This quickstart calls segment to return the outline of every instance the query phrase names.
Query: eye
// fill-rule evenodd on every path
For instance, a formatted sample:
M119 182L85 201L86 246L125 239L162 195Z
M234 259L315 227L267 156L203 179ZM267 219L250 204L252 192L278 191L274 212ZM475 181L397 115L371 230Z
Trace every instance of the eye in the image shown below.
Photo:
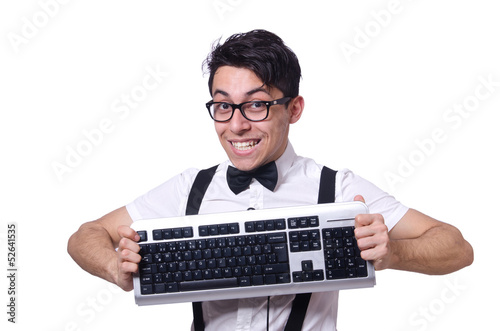
M266 108L266 106L264 102L260 101L251 101L253 102L249 103L249 106L251 110L261 110Z
M218 103L214 104L215 110L218 111L223 112L232 111L232 108L230 104L228 103L220 102L222 103Z

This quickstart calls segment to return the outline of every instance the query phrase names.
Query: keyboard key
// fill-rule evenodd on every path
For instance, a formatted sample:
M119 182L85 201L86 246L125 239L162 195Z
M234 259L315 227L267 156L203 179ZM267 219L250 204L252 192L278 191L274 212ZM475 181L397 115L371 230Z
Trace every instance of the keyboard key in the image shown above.
M300 252L300 242L292 242L290 245L290 251L293 252Z
M285 219L279 219L275 220L275 226L276 230L281 230L286 229L286 224Z
M245 222L245 231L251 233L257 231L255 230L255 226L254 222Z
M350 237L354 236L354 231L353 233L354 227L343 227L341 230L344 237Z
M239 277L239 286L243 287L244 286L251 286L251 278L248 276L242 276L244 277Z
M292 273L292 277L294 282L303 282L303 273L300 271L296 271Z
M181 238L183 237L182 233L182 229L180 228L175 228L173 229L172 230L172 234L173 238Z
M175 282L171 282L166 284L166 292L172 293L173 292L179 292L179 288L177 283Z
M233 223L229 224L229 233L232 234L238 234L239 232L239 224L237 223Z
M254 286L259 285L264 285L264 277L261 275L256 275L252 276L252 283Z
M208 231L209 235L214 236L212 235L217 235L219 233L218 230L218 226L216 225L209 225L208 227Z
M288 273L284 273L276 275L276 281L278 284L289 283L291 282L290 278L290 274Z
M222 235L227 234L229 233L229 229L227 224L222 224L218 226L218 233Z
M164 284L155 284L154 287L154 293L166 293L166 285Z
M191 227L186 227L182 228L182 233L184 238L189 238L193 237L193 228Z
M277 262L281 263L284 262L288 262L288 250L286 242L281 244L277 244L273 245L273 252L274 252L276 256Z
M319 217L317 216L312 216L308 218L309 226L310 227L318 227L319 225Z
M302 270L303 271L312 271L313 269L313 264L312 260L305 260L301 262Z
M149 284L145 285L141 285L141 294L145 295L149 294L153 294L154 293L153 290L153 286L152 284Z
M263 268L264 275L265 274L274 274L288 272L289 270L289 265L286 263L281 263L279 264L275 264L265 265Z
M277 283L276 279L276 275L274 274L267 274L265 275L264 276L264 280L265 284L275 284Z
M153 230L153 240L161 240L163 239L162 232L161 230Z
M206 226L199 226L198 230L199 234L199 236L206 236L210 235L208 233L208 227Z
M281 233L277 233L269 234L267 238L268 243L282 243L286 242L286 233L284 232L279 232Z
M141 284L152 284L153 280L153 278L151 274L145 274L147 275L142 275L140 280L141 282Z
M145 231L137 231L137 233L139 236L140 237L139 242L146 241L147 241L147 232Z
M323 270L319 269L318 270L314 270L313 273L313 280L315 281L319 281L324 280L324 274Z
M331 270L328 270L326 271L327 279L339 279L346 278L346 270L344 269L335 269Z
M275 230L275 221L273 220L266 220L265 223L265 229L266 231L270 231Z
M163 239L172 239L172 229L163 229L161 230Z
M305 217L301 217L303 218L299 218L298 222L298 226L301 228L305 228L309 227L308 219Z
M208 290L222 288L229 288L238 286L238 278L234 277L233 278L215 279L198 281L194 282L179 282L179 291L195 291Z
M294 229L299 228L299 219L297 218L289 218L288 221L288 225L289 229Z

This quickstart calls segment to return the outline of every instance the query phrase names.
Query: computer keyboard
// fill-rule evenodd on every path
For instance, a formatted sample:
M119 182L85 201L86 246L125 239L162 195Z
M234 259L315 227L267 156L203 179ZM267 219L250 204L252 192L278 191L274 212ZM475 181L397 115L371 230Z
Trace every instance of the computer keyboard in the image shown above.
M188 216L135 221L132 226L140 236L141 260L138 273L134 275L134 291L136 303L141 305L229 299L371 287L375 285L375 275L373 265L361 258L354 234L354 217L358 214L368 212L367 206L360 202L350 202L225 213Z

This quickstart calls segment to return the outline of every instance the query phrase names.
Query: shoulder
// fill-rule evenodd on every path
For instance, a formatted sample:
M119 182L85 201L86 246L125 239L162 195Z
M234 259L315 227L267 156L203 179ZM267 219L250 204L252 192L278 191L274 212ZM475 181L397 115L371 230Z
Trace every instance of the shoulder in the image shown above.
M133 220L164 217L173 217L182 215L184 210L189 192L196 177L200 170L196 168L189 168L174 176L135 199L126 206L129 213Z
M354 201L354 198L357 194L363 196L369 209L370 213L382 214L389 229L391 229L405 215L408 210L408 208L390 194L386 192L371 182L348 169L342 169L337 172L336 192L337 190L336 199L337 202L347 202Z

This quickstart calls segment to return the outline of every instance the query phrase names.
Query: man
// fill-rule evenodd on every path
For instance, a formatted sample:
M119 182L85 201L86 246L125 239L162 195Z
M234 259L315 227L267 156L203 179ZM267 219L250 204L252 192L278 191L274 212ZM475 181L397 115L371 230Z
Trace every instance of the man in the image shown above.
M300 66L295 55L278 36L264 30L256 30L243 34L237 34L215 47L205 63L210 73L209 88L213 100L206 104L210 115L215 122L215 130L229 159L219 165L200 205L199 214L315 204L317 200L320 174L322 167L311 160L296 155L288 138L289 126L301 118L305 100L299 94ZM362 258L372 261L377 271L390 268L432 274L447 274L471 264L473 259L472 248L455 227L438 221L415 210L406 207L370 183L347 170L341 170L336 174L335 195L336 202L356 200L366 202L371 214L357 215L355 233ZM78 264L87 271L116 284L126 291L132 290L132 273L137 272L140 259L138 242L139 236L129 227L134 220L185 215L188 194L199 170L189 169L127 205L112 212L95 221L83 224L69 240L68 251ZM271 330L283 330L289 317L294 295L204 302L202 306L202 314L206 329L219 330L265 329L267 318ZM303 324L303 330L331 330L336 328L338 291L312 294ZM264 165L277 169L277 181L267 188L255 179L240 191L230 189L226 177L231 167L252 173Z

